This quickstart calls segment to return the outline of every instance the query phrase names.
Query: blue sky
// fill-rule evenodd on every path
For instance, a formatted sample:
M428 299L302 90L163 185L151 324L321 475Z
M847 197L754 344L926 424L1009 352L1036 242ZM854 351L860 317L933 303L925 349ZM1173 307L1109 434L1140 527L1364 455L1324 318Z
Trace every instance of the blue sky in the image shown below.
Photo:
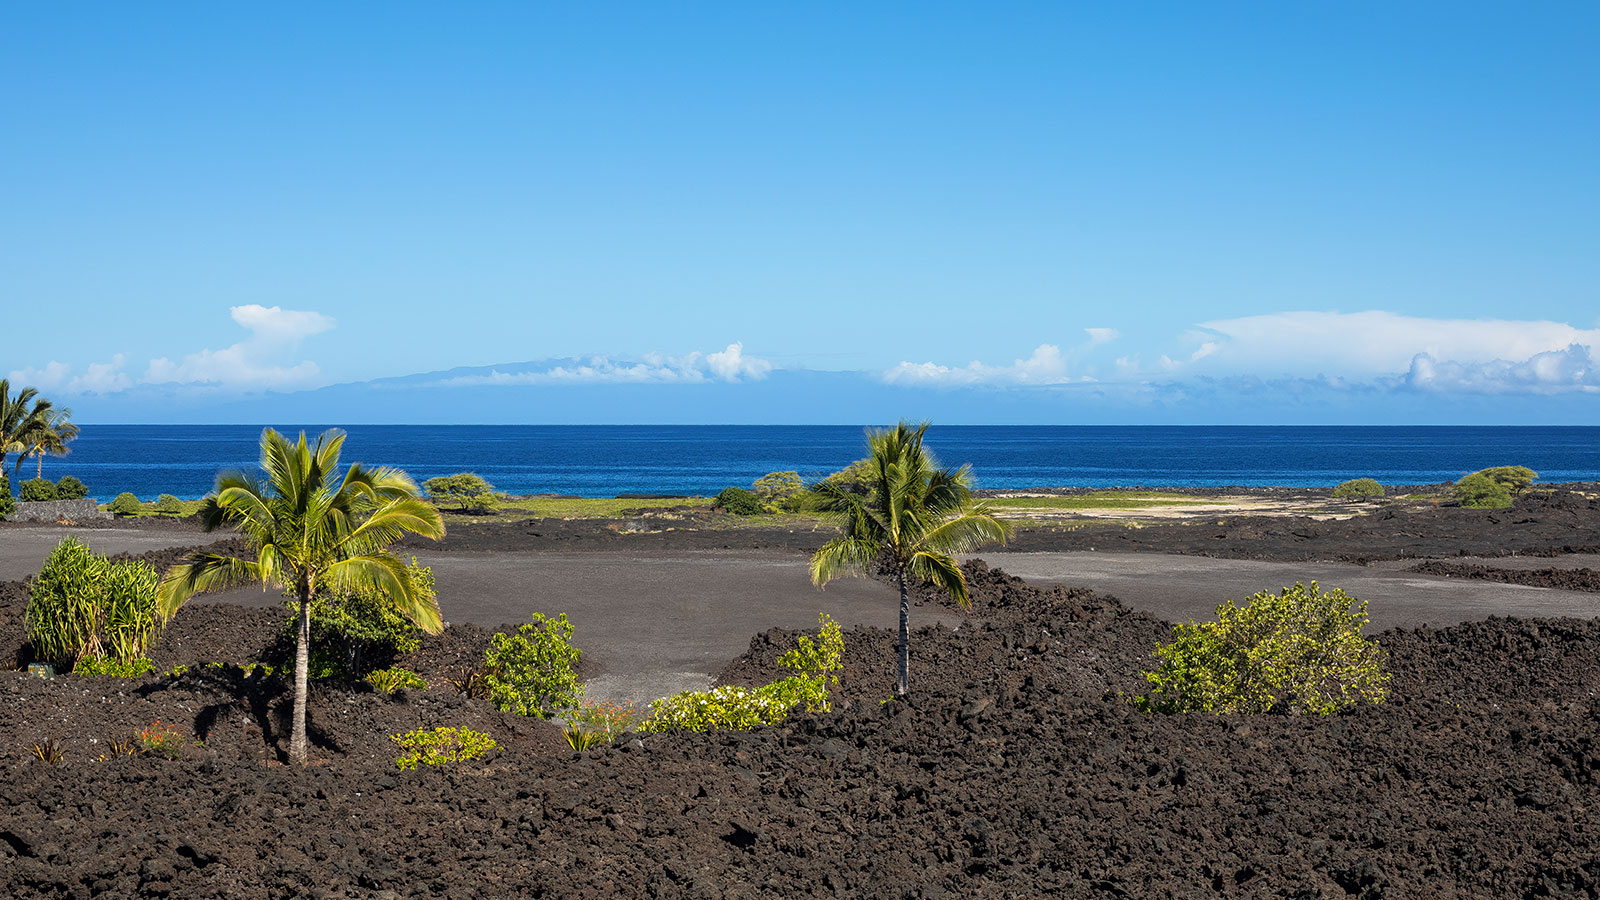
M766 10L757 5L277 4L10 4L0 17L0 303L7 332L0 372L73 406L81 421L242 420L264 393L294 392L309 421L361 420L344 384L478 366L422 382L458 393L506 392L516 421L630 421L659 407L684 420L755 421L820 421L841 389L867 414L975 421L1478 421L1478 417L1592 422L1600 406L1600 146L1599 6L1592 4L877 4Z

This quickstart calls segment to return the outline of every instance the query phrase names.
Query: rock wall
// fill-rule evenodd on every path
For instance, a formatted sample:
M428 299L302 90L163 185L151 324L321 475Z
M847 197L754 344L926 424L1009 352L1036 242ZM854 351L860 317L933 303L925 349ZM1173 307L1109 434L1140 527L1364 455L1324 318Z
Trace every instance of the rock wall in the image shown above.
M93 520L108 520L113 518L112 514L100 508L94 499L85 499L36 502L18 502L14 512L5 518L10 522L53 522L64 520L79 522Z

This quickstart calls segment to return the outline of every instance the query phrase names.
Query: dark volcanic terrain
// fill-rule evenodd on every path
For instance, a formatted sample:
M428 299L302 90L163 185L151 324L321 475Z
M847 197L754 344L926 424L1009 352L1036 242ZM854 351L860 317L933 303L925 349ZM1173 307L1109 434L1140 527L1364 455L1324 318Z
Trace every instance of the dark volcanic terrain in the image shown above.
M0 673L0 891L8 896L753 898L758 897L1600 897L1600 621L1499 619L1379 634L1394 673L1392 701L1323 718L1294 716L1141 716L1127 702L1168 625L1087 590L1028 585L978 561L967 564L976 602L958 625L913 633L912 700L882 705L892 683L893 634L877 628L846 631L846 669L834 710L754 733L646 735L577 756L551 724L505 716L445 683L447 670L479 659L488 631L453 625L408 661L432 686L386 698L361 685L317 684L310 708L316 763L301 772L280 764L288 696L284 679L195 664L214 660L281 662L276 611L197 603L181 612L157 651L158 665L191 664L186 675L126 681ZM1600 545L1600 507L1579 494L1557 495L1505 511L1425 510L1310 526L1291 520L1129 529L1138 549L1244 558L1408 558L1413 555L1557 555ZM502 746L484 760L417 772L398 772L388 734L439 724L488 731ZM204 741L178 760L145 756L102 759L108 743L160 719ZM770 680L796 633L765 631L722 674L730 684ZM26 658L19 621L25 586L0 583L0 654ZM60 766L40 763L32 748L53 735L64 749ZM1075 531L1018 540L1026 543L1074 540Z

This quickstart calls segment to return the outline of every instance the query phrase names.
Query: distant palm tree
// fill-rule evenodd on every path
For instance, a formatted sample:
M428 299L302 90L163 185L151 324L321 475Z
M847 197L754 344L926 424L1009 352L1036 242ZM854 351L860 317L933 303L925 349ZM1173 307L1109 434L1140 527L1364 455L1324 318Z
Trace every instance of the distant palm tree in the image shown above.
M68 444L79 436L80 428L71 421L71 410L67 408L53 409L44 428L36 430L28 442L27 453L33 455L37 461L36 478L42 478L42 463L45 455L62 456L70 452Z
M841 575L865 575L876 564L895 577L900 593L897 696L908 694L909 626L908 577L934 583L964 607L971 605L965 576L953 554L968 551L989 540L1003 541L1011 534L1010 526L996 518L985 504L972 500L970 467L943 469L922 445L928 422L914 426L902 421L893 429L868 431L870 491L864 495L841 481L815 485L819 509L845 518L845 535L826 543L810 560L811 579L819 588Z
M12 470L12 477L15 478L25 457L30 451L34 437L48 426L52 408L50 401L37 397L37 390L30 387L22 389L13 397L9 380L0 378L0 474L3 474L4 457L13 453L18 454Z
M419 497L415 482L401 470L352 465L340 475L339 458L345 434L329 429L310 447L303 431L295 444L269 427L261 435L261 466L268 476L265 484L238 471L222 473L200 512L205 531L232 524L257 550L254 561L200 552L168 571L159 588L158 610L168 621L185 601L198 592L255 582L293 591L298 601L293 722L289 753L292 763L304 764L307 756L306 713L311 607L319 589L379 591L404 615L430 634L443 629L436 602L417 593L404 565L384 548L409 532L440 538L446 531L437 509Z

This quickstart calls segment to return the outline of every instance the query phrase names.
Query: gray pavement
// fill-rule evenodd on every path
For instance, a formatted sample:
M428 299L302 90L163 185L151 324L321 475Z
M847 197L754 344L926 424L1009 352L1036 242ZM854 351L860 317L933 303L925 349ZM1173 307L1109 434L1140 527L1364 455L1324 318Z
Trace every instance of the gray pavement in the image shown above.
M1534 617L1572 616L1582 618L1600 617L1600 594L1420 575L1406 572L1415 560L1366 567L1332 562L1273 562L1228 560L1194 556L1080 551L1072 552L1026 552L981 554L991 565L1035 583L1053 583L1086 587L1115 597L1133 607L1171 621L1215 619L1215 608L1229 598L1237 602L1260 590L1278 590L1295 582L1317 580L1324 589L1337 587L1367 602L1372 630L1423 625L1444 626L1494 615ZM1511 560L1477 560L1487 565L1501 565ZM1562 559L1537 561L1549 566Z

